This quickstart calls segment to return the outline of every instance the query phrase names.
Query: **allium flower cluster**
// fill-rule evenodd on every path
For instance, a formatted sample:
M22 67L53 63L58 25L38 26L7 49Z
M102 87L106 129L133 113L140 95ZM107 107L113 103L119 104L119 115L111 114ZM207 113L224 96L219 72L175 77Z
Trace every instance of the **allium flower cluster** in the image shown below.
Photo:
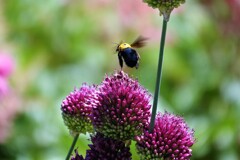
M73 135L80 133L92 132L93 130L91 121L90 116L92 110L93 104L94 106L96 102L97 104L96 97L96 87L94 86L89 86L85 84L84 83L80 89L76 89L67 96L62 102L61 108L62 112L62 116L65 124Z
M153 132L149 134L150 106L150 95L138 82L138 81L131 78L121 70L110 76L106 76L101 85L97 87L84 84L80 89L76 89L72 92L63 100L61 109L63 117L65 123L73 134L90 132L94 130L94 132L91 138L92 144L89 145L90 149L86 153L86 157L84 158L75 151L76 153L75 157L72 157L72 160L100 160L104 159L127 160L131 159L131 155L129 147L126 143L136 139L136 146L141 158L145 160L160 159L188 160L191 156L191 151L190 147L194 144L193 130L189 129L183 118L174 115L167 112L163 114L159 113L155 121L155 126Z
M171 13L173 9L178 7L183 3L185 3L185 0L142 0L146 3L151 7L154 8L158 8L160 12L160 16L161 15L163 14L164 18L168 21L170 14Z
M130 78L122 70L112 76L108 77L108 75L99 87L98 101L97 105L93 107L91 118L96 131L101 133L108 137L115 139L125 140L129 140L134 138L134 136L140 135L143 131L144 126L147 126L149 122L148 121L150 117L150 95L137 81Z
M193 130L190 130L185 122L183 118L174 115L169 113L166 113L162 114L158 114L155 123L154 131L150 134L147 129L145 130L143 135L139 136L136 137L137 144L136 144L138 151L142 158L146 160L159 159L166 159L185 160L190 159L191 155L191 151L190 147L194 144L195 140L193 136Z

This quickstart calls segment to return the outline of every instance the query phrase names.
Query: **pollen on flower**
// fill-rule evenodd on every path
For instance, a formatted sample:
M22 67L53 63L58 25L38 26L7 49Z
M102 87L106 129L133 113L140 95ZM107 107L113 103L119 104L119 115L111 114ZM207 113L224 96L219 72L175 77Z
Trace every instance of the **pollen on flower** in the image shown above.
M91 118L96 131L101 133L108 137L116 139L124 140L128 140L133 139L136 135L140 135L143 131L144 126L148 125L148 121L150 117L150 95L137 81L130 78L127 74L122 71L120 71L111 76L107 76L99 87L99 91L98 98L99 103L93 107Z
M97 104L96 97L96 87L94 86L89 86L85 84L84 83L80 89L76 89L67 96L62 102L61 108L62 112L62 116L65 124L73 135L77 133L81 133L92 132L93 128L91 122L90 115L92 110L93 104L94 106L96 102Z
M166 112L166 113L162 114L158 114L155 122L155 126L153 132L151 133L150 134L147 128L144 132L142 136L136 136L135 140L137 141L136 146L139 153L142 158L147 160L154 159L174 159L179 160L183 159L186 160L190 159L192 150L190 148L195 142L194 135L194 131L189 129L183 118Z

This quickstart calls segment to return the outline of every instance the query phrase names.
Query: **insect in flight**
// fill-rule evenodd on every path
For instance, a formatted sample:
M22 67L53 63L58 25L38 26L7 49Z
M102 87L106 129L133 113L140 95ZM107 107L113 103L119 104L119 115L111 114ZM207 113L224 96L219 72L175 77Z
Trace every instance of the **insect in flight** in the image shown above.
M120 63L121 68L123 68L123 59L125 63L128 67L134 68L132 67L135 67L137 69L139 65L139 61L140 57L138 53L134 48L140 48L144 46L146 42L147 38L140 36L131 44L129 44L124 42L120 42L117 47L116 50L116 52L118 52L119 65Z

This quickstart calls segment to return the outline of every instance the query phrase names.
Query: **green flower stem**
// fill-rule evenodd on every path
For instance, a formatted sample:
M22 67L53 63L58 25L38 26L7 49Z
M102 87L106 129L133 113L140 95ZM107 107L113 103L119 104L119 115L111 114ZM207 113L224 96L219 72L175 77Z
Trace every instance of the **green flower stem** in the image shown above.
M150 124L149 132L152 132L154 128L156 114L157 108L157 106L160 89L161 80L162 70L163 57L165 41L167 26L167 21L163 18L162 35L161 34L160 48L159 55L158 68L157 72L156 83L154 97L152 112Z
M65 160L69 160L70 157L76 143L78 139L79 135L80 134L76 134L73 140L72 144L70 148L67 156Z

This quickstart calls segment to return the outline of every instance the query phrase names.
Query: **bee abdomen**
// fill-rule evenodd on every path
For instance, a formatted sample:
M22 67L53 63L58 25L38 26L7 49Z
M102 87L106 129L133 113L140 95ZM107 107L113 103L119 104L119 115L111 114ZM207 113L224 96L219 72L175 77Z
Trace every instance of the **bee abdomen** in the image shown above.
M138 68L138 64L139 58L137 52L133 49L131 48L128 48L124 49L122 52L121 50L121 54L127 66L132 68L134 67Z

